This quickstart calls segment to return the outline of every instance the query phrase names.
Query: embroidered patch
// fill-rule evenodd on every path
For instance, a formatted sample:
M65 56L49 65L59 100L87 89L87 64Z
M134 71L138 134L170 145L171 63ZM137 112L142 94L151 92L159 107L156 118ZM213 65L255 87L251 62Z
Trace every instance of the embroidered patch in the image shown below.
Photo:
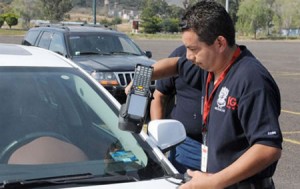
M218 96L217 105L217 107L215 107L215 110L222 111L220 112L225 112L226 101L229 91L229 89L225 87L222 87L222 88Z

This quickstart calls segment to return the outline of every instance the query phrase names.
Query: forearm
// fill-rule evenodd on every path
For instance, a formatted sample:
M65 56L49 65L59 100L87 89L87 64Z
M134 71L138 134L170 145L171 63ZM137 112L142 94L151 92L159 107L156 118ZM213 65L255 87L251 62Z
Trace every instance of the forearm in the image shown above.
M153 100L151 101L150 112L151 120L153 120L162 119L164 115L164 105L163 107L164 101L164 97L159 91L155 90L153 94Z
M263 145L259 144L255 144L248 150L238 159L232 164L228 167L217 173L213 175L213 180L215 180L219 186L226 187L241 181L252 176L261 171L279 159L281 155L281 149L276 148Z
M167 58L159 60L154 64L152 65L154 69L152 76L152 80L155 80L165 78L171 76L177 75L178 73L177 67L177 63L179 59L179 57L174 57L172 58Z

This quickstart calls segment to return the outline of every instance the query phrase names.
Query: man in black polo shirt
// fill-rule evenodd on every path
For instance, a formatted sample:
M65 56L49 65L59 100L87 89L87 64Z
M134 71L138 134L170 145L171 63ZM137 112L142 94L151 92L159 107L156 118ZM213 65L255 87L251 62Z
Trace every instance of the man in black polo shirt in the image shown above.
M203 70L199 69L199 67L193 66L191 67L192 64L185 64L183 61L181 67L186 65L192 68L190 70L193 74L196 79L188 84L184 80L182 77L174 76L164 79L156 81L156 89L153 94L154 99L151 102L151 106L150 110L151 116L151 120L169 118L179 120L185 127L187 138L183 143L170 150L169 159L171 162L180 173L185 173L187 169L200 170L201 161L201 143L202 139L201 128L202 123L201 106L201 98L202 94L201 92L202 86ZM186 57L186 48L182 45L174 50L169 57ZM176 94L175 101L174 105L174 97Z
M182 27L182 40L187 49L187 54L186 58L206 71L203 86L203 119L202 132L203 140L201 162L201 171L186 171L192 177L190 181L180 186L180 189L195 188L203 189L210 188L219 189L223 188L232 189L275 189L272 178L281 155L282 145L282 135L278 120L281 109L280 94L277 84L264 66L251 53L245 46L240 46L235 43L235 31L233 23L229 15L223 6L214 1L203 0L188 9L183 18ZM194 75L176 63L186 60L177 57L160 60L154 64L153 80L180 73L188 83L194 79Z

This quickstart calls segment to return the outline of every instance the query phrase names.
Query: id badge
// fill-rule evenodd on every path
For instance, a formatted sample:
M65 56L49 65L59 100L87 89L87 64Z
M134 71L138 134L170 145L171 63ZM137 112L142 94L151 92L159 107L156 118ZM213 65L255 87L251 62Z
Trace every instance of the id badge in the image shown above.
M203 172L207 172L207 168L208 152L208 148L207 146L202 144L201 147L201 153L202 151L201 156L201 171Z

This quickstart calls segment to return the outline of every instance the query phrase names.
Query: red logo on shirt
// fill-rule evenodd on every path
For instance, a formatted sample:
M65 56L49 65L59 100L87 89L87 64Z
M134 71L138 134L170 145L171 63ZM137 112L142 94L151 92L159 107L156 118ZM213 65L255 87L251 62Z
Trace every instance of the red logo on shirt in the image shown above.
M228 98L226 107L232 110L236 110L238 105L237 102L236 98L231 96L228 97Z

